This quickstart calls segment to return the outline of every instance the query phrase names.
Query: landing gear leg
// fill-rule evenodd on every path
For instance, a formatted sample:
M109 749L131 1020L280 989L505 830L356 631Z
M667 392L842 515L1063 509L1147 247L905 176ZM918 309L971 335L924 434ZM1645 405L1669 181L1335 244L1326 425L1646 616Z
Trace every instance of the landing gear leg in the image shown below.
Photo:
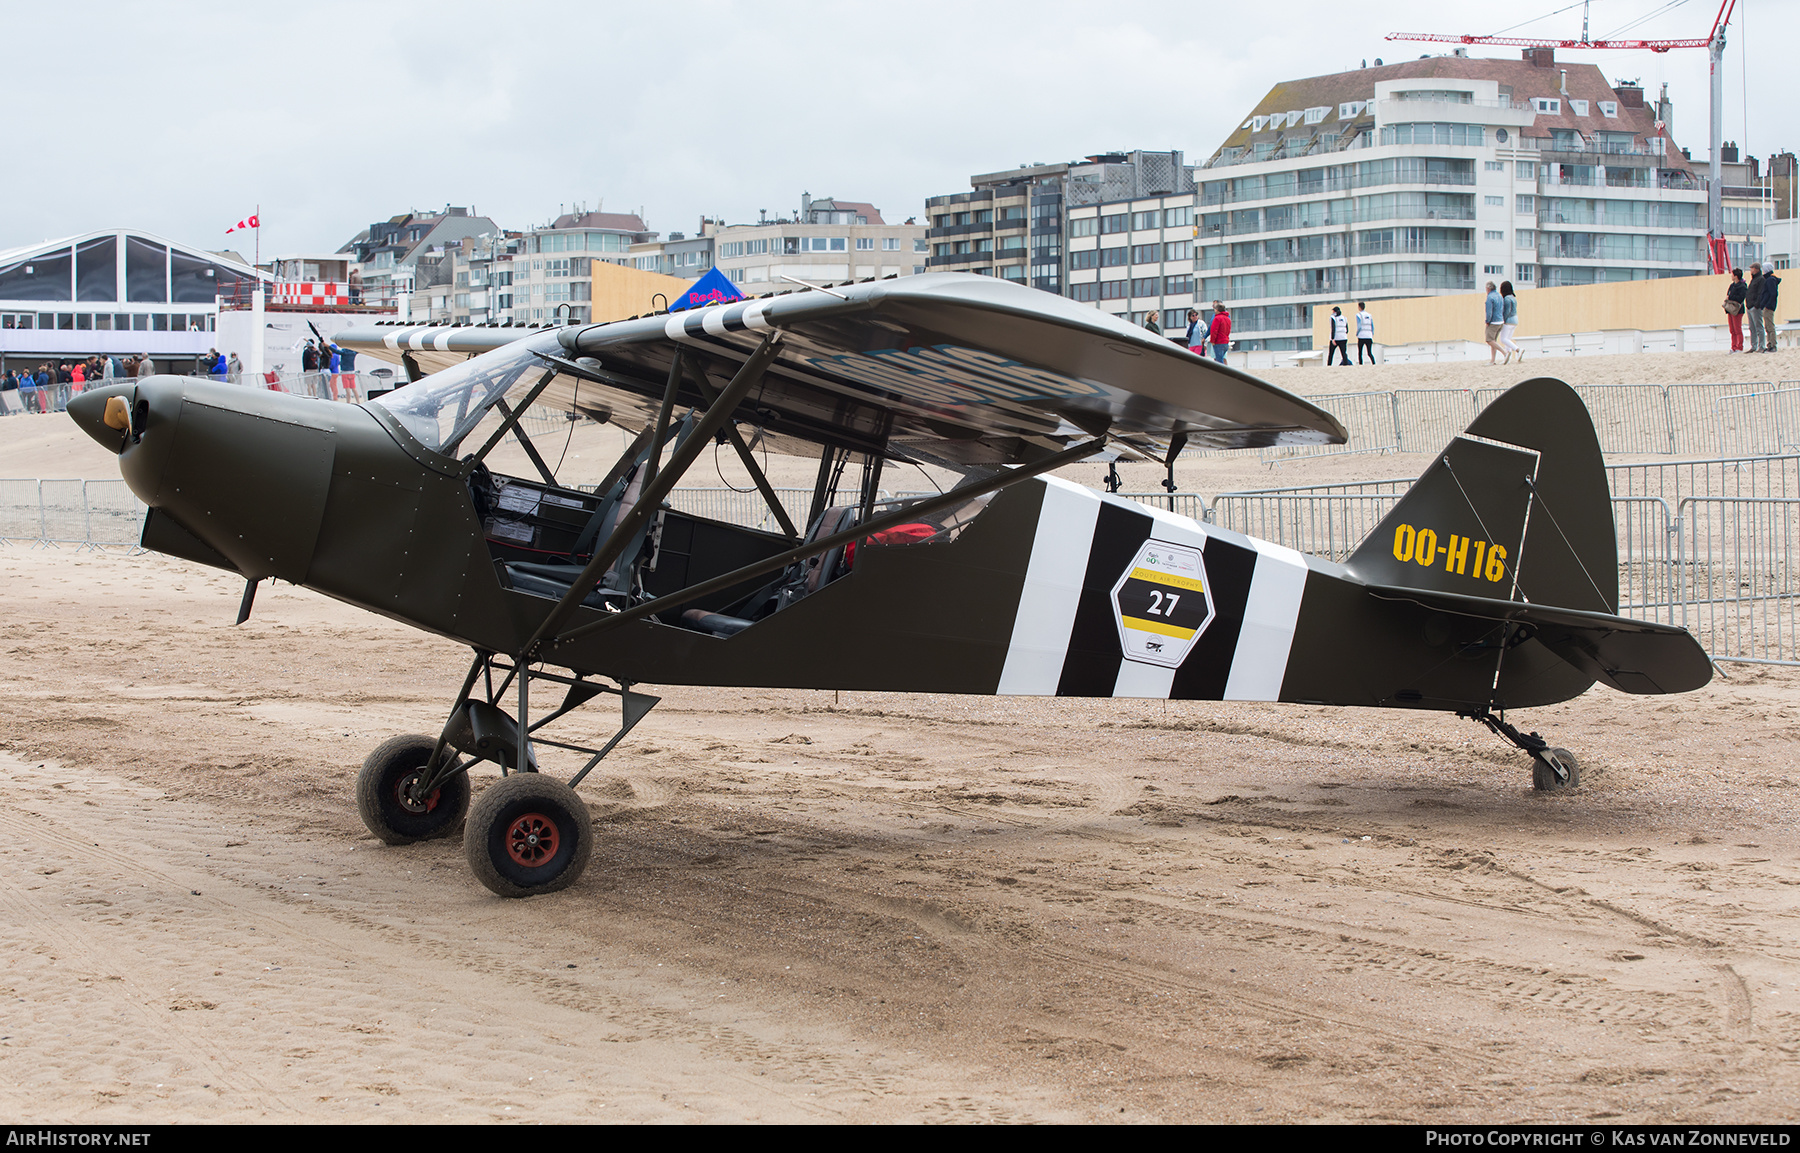
M1550 746L1537 732L1524 733L1487 708L1457 714L1483 725L1505 740L1529 754L1532 759L1534 788L1540 791L1567 791L1579 785L1579 764L1567 749Z

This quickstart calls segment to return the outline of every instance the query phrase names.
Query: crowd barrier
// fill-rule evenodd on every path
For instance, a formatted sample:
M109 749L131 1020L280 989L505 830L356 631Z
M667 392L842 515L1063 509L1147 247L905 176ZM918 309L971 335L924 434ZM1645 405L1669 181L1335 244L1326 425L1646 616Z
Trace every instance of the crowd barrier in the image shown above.
M1607 468L1615 529L1621 615L1687 627L1715 660L1800 665L1796 610L1800 605L1800 454L1612 465ZM1351 484L1323 485L1218 494L1208 505L1204 520L1342 563L1411 487L1413 477Z
M1796 609L1800 604L1800 453L1781 456L1658 462L1608 466L1617 551L1621 614L1689 628L1715 660L1800 664ZM1338 562L1345 561L1411 487L1413 477L1366 482L1224 493L1207 502L1197 493L1123 492L1117 495ZM144 509L122 480L0 480L0 541L135 547L141 534ZM693 515L779 532L780 525L756 489L677 488L670 505ZM774 492L794 525L803 526L810 509L811 489L778 487ZM933 492L883 492L883 501L928 496Z
M1602 451L1610 455L1775 455L1800 452L1800 382L1752 382L1711 384L1574 385L1593 418ZM1332 394L1307 398L1343 422L1350 437L1344 445L1260 449L1260 460L1270 463L1297 457L1392 452L1437 452L1506 389L1497 387L1474 389L1398 390ZM1210 455L1210 450L1197 449L1183 455Z

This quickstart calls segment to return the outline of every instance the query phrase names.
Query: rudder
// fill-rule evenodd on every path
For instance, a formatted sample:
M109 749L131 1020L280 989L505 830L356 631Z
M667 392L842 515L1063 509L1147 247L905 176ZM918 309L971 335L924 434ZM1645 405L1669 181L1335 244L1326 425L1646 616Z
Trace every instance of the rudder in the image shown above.
M1359 577L1373 583L1616 614L1618 602L1616 544L1604 462L1586 405L1568 384L1552 378L1538 378L1518 384L1493 402L1445 449L1349 559L1347 567Z

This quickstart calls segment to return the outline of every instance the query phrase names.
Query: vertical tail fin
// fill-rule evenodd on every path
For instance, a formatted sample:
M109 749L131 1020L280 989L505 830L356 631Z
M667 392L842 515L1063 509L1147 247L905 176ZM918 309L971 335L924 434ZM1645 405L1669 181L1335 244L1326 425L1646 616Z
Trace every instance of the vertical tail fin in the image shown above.
M1577 394L1562 381L1540 377L1517 385L1489 405L1441 454L1349 559L1347 568L1367 582L1615 614L1618 602L1616 544L1604 462L1588 412Z

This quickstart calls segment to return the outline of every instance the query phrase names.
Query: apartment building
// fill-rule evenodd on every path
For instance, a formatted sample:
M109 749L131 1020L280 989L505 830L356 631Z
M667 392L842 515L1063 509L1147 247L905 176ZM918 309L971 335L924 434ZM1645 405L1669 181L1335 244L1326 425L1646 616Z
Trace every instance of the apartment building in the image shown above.
M339 248L338 254L354 259L364 303L376 306L398 308L402 319L406 319L415 292L431 282L418 276L418 262L423 258L440 259L446 250L466 239L501 232L491 219L473 214L467 207L447 206L441 212L429 213L411 212L373 223Z
M1200 300L1222 299L1231 306L1240 349L1294 350L1311 347L1312 308L1363 300L1476 291L1489 280L1549 286L1702 274L1706 270L1704 181L1669 137L1670 102L1647 103L1637 84L1609 85L1595 65L1559 65L1550 49L1530 49L1517 61L1440 56L1277 84L1198 171L1195 277Z
M876 205L837 198L816 198L804 193L796 216L736 226L703 222L713 246L713 262L747 294L796 289L784 276L812 284L916 274L925 270L925 227L912 219L890 225Z
M1056 293L1097 301L1098 287L1075 288L1099 283L1090 256L1072 257L1072 251L1088 252L1095 244L1073 245L1069 233L1069 219L1097 217L1100 204L1131 206L1135 201L1154 206L1160 216L1165 201L1192 209L1193 173L1180 152L1135 151L1092 155L1070 163L1035 163L971 177L972 191L928 198L927 266L934 271L964 271L1000 277ZM1173 271L1192 277L1191 227L1179 238L1190 242L1185 266ZM1142 301L1138 313L1163 306L1160 290L1155 300ZM1168 307L1185 310L1192 291L1188 284L1185 297ZM1146 267L1139 279L1152 275Z
M558 215L549 225L524 232L511 263L509 290L510 318L521 324L560 320L581 324L593 319L593 264L600 263L634 268L633 247L656 240L657 234L647 229L639 214L580 212Z

